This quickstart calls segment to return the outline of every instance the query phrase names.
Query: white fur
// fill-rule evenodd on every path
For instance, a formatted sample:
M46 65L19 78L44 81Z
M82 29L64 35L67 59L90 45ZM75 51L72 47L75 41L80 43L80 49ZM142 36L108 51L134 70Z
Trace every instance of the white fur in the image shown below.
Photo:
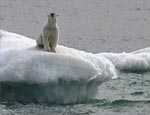
M57 23L58 18L57 20L57 13L56 15L55 12L53 17L50 15L48 15L48 20L44 27L42 32L39 37L36 41L38 46L40 46L44 47L44 50L47 51L52 52L56 52L56 47L58 43L59 33L59 29Z

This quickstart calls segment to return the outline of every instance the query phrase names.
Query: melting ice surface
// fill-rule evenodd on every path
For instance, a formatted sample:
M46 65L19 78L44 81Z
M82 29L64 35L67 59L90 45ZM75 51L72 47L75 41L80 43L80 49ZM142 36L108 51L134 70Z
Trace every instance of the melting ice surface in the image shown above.
M57 48L57 53L52 53L46 52L36 47L35 40L19 35L1 30L0 31L0 102L10 102L33 103L50 103L59 104L76 103L85 101L93 98L97 95L98 88L102 83L111 79L117 78L117 71L128 71L132 72L145 71L149 71L150 67L150 59L149 48L129 53L122 53L118 54L114 53L104 53L94 54L85 52L59 45Z

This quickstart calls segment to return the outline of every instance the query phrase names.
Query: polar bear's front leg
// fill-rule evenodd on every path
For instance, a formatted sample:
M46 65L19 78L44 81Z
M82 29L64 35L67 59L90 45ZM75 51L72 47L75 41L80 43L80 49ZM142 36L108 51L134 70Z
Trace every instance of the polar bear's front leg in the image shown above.
M57 47L52 45L51 48L52 52L56 53L56 49L55 48Z
M56 53L56 49L57 43L56 37L55 40L53 37L53 41L52 39L50 43L51 51L55 53Z
M49 45L48 36L44 36L43 39L44 50L47 51L49 51L50 53L51 49Z

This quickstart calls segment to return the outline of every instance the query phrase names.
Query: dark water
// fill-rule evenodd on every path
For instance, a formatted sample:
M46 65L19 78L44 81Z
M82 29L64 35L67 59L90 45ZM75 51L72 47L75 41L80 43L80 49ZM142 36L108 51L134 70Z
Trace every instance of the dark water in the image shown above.
M133 73L121 72L123 73L119 73L119 78L115 80L111 80L102 84L99 88L99 91L95 99L83 103L70 105L46 105L32 104L34 103L24 105L20 103L16 102L17 103L1 103L0 107L1 115L149 115L150 111L150 88L149 90L150 84L150 72L140 73Z

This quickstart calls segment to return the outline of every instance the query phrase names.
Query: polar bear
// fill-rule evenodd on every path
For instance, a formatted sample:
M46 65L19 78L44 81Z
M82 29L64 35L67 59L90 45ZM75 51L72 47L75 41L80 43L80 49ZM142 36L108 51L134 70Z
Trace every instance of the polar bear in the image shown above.
M54 52L56 53L56 47L58 42L59 36L59 29L57 24L58 18L58 14L54 13L50 13L48 16L48 20L44 26L43 30L39 37L36 41L37 45L41 47L45 47L44 48L45 51Z

